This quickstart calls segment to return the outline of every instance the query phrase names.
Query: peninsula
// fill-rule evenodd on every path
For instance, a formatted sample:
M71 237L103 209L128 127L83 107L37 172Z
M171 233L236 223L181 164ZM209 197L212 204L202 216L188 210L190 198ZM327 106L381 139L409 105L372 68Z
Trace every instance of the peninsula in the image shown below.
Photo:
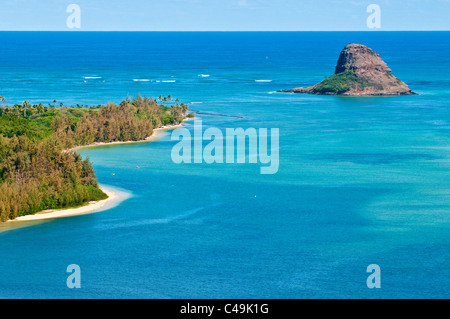
M302 87L279 91L282 92L303 93L325 95L362 96L378 96L409 95L414 94L406 83L391 74L391 70L381 58L379 54L366 46L361 44L352 43L345 46L339 56L335 70L335 74L312 86L304 88Z
M154 99L139 96L133 99L127 98L118 105L111 103L90 107L77 106L66 107L54 101L45 107L42 103L34 105L27 101L13 106L0 107L0 221L12 220L22 216L58 209L75 208L98 202L95 207L103 206L106 199L114 194L100 188L91 162L73 151L81 146L148 140L159 128L173 127L194 114L188 114L188 106L178 101L171 105L171 96ZM79 209L64 212L64 215L81 213ZM33 218L19 218L19 220L43 219L43 215ZM63 214L58 212L45 216L52 217Z

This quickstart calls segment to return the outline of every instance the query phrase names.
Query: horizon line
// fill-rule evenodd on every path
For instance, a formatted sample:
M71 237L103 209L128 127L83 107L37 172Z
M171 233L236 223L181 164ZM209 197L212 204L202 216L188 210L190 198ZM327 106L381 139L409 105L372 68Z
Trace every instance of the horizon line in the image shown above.
M449 32L450 29L426 30L78 30L72 29L74 30L0 30L0 32Z

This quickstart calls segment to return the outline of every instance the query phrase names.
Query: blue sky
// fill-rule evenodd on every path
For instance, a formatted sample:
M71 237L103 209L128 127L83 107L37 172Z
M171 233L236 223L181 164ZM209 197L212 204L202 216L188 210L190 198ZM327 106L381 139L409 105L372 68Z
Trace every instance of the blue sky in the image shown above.
M276 31L371 30L367 27L366 20L369 15L366 11L368 4L378 4L381 10L381 30L450 30L450 0L360 0L345 1L339 0L127 0L0 0L0 30L70 30L65 23L69 15L66 11L68 4L78 4L81 9L81 31Z

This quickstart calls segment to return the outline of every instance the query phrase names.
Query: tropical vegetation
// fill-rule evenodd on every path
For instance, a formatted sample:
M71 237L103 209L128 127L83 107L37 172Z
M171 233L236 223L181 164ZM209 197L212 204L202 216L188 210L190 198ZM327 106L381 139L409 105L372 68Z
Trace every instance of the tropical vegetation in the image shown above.
M89 202L107 198L107 196L99 187L92 164L88 158L84 159L71 148L98 142L133 141L142 140L153 134L153 129L165 125L180 123L188 114L188 106L176 100L175 105L167 105L172 100L170 96L153 99L140 96L134 99L126 98L118 105L111 103L90 107L79 105L75 107L66 107L54 101L46 106L42 104L32 104L27 101L21 104L0 107L0 220L3 221L49 209L65 208L83 205ZM5 103L5 98L0 95L0 101Z

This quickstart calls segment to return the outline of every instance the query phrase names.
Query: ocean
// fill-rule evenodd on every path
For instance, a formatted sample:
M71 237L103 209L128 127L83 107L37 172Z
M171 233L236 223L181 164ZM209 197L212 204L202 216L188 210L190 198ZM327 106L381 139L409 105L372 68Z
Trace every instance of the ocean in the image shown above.
M279 128L279 171L271 175L260 174L260 164L201 163L177 164L172 161L171 150L177 142L171 140L171 131L164 131L156 142L105 146L80 150L80 155L91 158L100 183L127 192L130 197L114 208L93 214L32 223L0 233L0 298L450 298L450 278L450 32L0 32L0 94L5 96L8 104L31 102L96 105L108 102L118 103L127 96L171 96L179 99L199 114L204 128ZM279 90L312 85L333 74L340 51L351 42L364 44L378 52L396 76L409 85L418 95L387 97L344 97L278 93ZM69 289L66 284L69 264L78 264L81 270L81 289ZM381 288L369 289L367 266L377 263L381 270ZM193 122L188 122L188 131L193 132Z

